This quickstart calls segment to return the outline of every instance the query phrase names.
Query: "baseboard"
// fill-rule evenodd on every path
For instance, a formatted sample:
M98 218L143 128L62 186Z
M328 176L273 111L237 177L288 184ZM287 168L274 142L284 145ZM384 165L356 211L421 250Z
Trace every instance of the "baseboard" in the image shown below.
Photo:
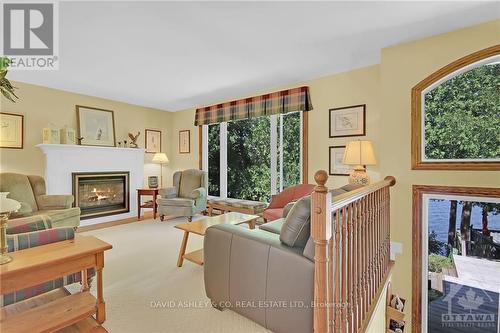
M78 233L83 232L91 231L101 229L115 226L125 224L137 222L141 221L145 219L149 219L153 218L153 213L152 211L150 212L146 212L142 215L141 220L138 220L137 216L102 223L95 224L84 226L79 227L77 230Z

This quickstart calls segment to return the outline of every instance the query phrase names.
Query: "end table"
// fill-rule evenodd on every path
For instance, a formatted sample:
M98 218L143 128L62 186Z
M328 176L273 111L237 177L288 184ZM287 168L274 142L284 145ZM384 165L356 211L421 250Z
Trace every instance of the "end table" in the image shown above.
M153 210L153 218L156 219L157 209L157 205L156 200L158 195L159 189L157 188L145 188L141 189L137 189L137 193L138 213L138 220L142 219L141 218L141 208L152 208ZM141 197L145 195L152 196L153 198L152 202L146 202L143 204L141 204Z

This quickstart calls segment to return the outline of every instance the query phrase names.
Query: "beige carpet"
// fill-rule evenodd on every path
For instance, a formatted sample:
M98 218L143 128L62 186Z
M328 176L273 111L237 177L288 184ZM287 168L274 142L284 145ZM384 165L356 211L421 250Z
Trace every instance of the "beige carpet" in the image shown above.
M111 333L191 332L270 332L257 324L229 310L219 311L212 308L205 295L203 277L203 268L185 260L183 267L177 268L176 263L183 232L174 228L174 224L187 222L181 218L162 222L149 220L86 232L84 235L93 235L113 245L113 249L105 253L104 285L107 319L103 326ZM188 251L201 248L203 239L199 235L189 236ZM95 282L91 289L95 291Z

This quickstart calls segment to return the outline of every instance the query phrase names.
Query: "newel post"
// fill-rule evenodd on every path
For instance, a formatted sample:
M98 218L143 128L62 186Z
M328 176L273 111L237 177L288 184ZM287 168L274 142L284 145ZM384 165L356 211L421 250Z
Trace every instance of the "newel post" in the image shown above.
M327 171L321 170L316 172L314 177L317 184L311 196L311 233L315 246L315 253L314 260L315 264L314 283L314 332L319 333L325 333L329 331L329 321L333 319L328 316L329 311L328 296L329 281L328 270L329 255L328 250L329 241L332 235L331 212L331 195L325 185L328 179Z

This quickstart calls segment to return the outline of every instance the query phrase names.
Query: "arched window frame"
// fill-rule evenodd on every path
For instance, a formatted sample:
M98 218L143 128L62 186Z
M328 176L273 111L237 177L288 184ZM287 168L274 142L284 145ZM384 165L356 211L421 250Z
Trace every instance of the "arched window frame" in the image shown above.
M470 70L487 62L493 57L500 55L500 45L496 45L468 55L453 62L433 73L412 88L411 101L411 157L413 170L500 170L500 161L496 160L489 161L485 160L446 160L442 161L434 160L425 160L423 155L424 149L423 135L424 125L424 109L425 105L424 100L425 94L433 88L455 76Z

